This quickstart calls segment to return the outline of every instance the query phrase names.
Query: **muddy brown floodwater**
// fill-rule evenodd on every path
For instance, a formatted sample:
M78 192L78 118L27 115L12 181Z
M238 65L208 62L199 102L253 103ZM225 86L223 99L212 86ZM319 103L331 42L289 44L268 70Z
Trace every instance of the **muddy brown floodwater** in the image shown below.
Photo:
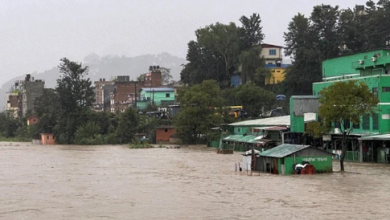
M251 176L234 173L234 163L242 160L238 153L231 155L217 155L213 149L202 147L192 147L177 149L158 148L154 149L129 149L123 146L41 146L22 143L0 143L0 219L179 219L321 219L390 219L390 167L386 165L347 163L345 168L351 172L343 174L339 173L315 175L300 175L284 176L263 174ZM339 169L338 163L334 163L334 170Z

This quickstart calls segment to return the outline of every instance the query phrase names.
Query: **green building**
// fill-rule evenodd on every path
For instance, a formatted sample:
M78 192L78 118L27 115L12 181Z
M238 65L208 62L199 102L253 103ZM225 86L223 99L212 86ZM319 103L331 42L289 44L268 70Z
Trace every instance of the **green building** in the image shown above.
M256 159L256 169L260 171L267 172L275 174L281 174L285 175L294 174L295 170L295 165L303 163L305 161L313 165L317 173L331 172L333 171L332 162L333 158L333 154L310 146L311 145L303 145L283 144L278 146L262 152L260 152L260 157Z
M349 142L347 148L346 160L365 162L389 162L390 157L387 150L390 146L390 140L386 134L390 134L390 49L383 49L326 60L322 64L322 82L313 83L313 96L318 97L320 91L338 81L344 81L355 80L359 82L365 82L371 90L378 98L379 100L377 113L370 115L365 115L361 117L361 124L348 124L345 129L336 123L331 134L324 139L328 140L326 148L335 153L339 153L341 149L341 138L343 130L352 127L353 131L349 137Z
M289 135L290 121L290 116L281 116L235 122L224 126L226 131L221 133L221 140L211 142L211 146L217 147L221 149L227 149L237 151L246 151L253 148L260 151L276 146L283 143L290 143ZM311 122L316 120L316 114L312 113L305 113L301 120L305 123Z
M171 88L156 88L150 87L152 88L142 88L140 91L140 99L137 103L137 107L138 109L142 110L146 109L148 105L158 106L159 107L167 107L170 105L174 104L175 100L175 89Z

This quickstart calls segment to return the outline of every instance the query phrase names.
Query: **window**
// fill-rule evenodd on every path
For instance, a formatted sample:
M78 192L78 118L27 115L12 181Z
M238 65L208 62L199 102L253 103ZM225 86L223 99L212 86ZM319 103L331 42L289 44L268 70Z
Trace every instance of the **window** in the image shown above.
M353 128L355 129L359 129L360 128L360 124L353 124Z
M370 130L370 118L368 114L367 114L363 116L362 124L362 128L365 130Z
M270 49L269 51L269 55L276 55L276 49Z
M48 141L50 139L48 135L47 136Z
M372 115L373 119L373 130L378 130L379 128L379 117L377 113L375 113Z
M170 97L170 93L166 93L166 96L167 98Z
M373 87L375 88L372 88L372 92L377 98L378 96L378 91L377 87Z
M165 128L165 132L168 132L168 130L169 129Z
M382 92L390 92L390 87L382 87Z
M349 129L350 127L350 121L348 120L344 120L344 129Z

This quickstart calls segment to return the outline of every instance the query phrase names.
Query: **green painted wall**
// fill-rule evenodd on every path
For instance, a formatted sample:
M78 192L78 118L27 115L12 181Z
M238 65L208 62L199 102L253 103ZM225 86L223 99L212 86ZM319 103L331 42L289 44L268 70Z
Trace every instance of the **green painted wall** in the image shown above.
M293 165L298 163L302 163L302 161L307 161L314 166L317 172L331 172L333 171L332 164L332 156L311 156L297 157L295 158L296 162L297 163L294 163L294 156L291 156L284 158L285 171L285 175L294 174L295 172ZM281 175L281 170L279 172Z
M363 124L363 118L361 118L361 122L359 128L354 128L352 132L356 134L367 133L377 133L382 134L390 132L390 75L384 74L382 75L370 76L366 77L362 77L354 79L355 80L363 82L367 84L372 92L374 88L377 90L379 102L378 107L378 129L375 128L374 123L374 119L372 115L369 118L369 129L363 129L362 122ZM331 82L322 82L313 84L313 95L318 97L319 93L322 89L327 87L338 81L333 81ZM345 79L343 80L337 80L340 81L347 81L352 79ZM385 88L389 87L389 89Z
M323 61L322 64L322 72L323 78L335 77L336 76L349 75L353 74L360 73L359 69L368 69L373 68L376 66L385 64L390 62L390 55L389 57L390 50L378 50L362 53L346 56L336 58ZM376 62L372 62L371 59L374 54L380 54ZM363 60L363 64L359 64L359 60ZM354 77L356 76L351 76Z
M249 132L250 127L243 126L241 127L234 127L234 134L246 134L244 133L248 134Z
M141 90L140 94L141 100L145 97L150 99L150 101L154 101L155 105L159 106L160 105L162 100L170 101L174 101L175 99L175 92L173 91L163 91L163 92L158 91L152 92ZM168 95L169 97L166 96Z

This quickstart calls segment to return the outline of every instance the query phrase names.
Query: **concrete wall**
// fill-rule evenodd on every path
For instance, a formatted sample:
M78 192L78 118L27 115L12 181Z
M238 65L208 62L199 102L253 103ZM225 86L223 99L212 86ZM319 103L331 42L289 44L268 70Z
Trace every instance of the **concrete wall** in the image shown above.
M25 81L24 84L24 88L22 92L22 115L25 116L28 110L33 110L34 108L34 103L36 98L38 98L43 95L44 87L44 82L42 81L37 80L35 81Z

